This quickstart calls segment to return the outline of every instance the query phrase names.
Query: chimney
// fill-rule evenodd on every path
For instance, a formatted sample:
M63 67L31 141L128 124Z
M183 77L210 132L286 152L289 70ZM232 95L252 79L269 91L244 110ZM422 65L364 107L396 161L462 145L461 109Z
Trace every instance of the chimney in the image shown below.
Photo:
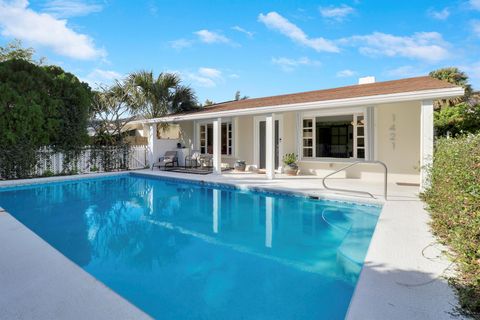
M376 83L375 82L375 77L373 76L366 76L368 77L363 77L359 78L358 83L359 85L364 84Z

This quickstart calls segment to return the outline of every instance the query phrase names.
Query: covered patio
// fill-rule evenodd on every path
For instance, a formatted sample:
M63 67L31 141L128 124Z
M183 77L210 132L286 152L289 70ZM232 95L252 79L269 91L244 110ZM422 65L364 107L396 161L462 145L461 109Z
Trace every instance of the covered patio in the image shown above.
M422 188L427 184L426 171L431 162L433 151L433 100L462 95L463 89L442 81L428 77L418 77L377 83L373 82L367 83L346 87L262 98L225 102L186 113L174 114L159 118L140 121L148 133L149 159L152 164L167 151L176 149L181 166L187 155L195 151L212 157L213 173L220 175L225 167L233 167L236 160L243 160L247 165L247 171L266 173L262 176L271 181L284 172L282 160L285 154L292 153L298 157L299 175L324 176L354 162L363 163L338 173L335 177L373 181L380 181L384 179L382 167L368 164L379 160L388 166L388 180L399 184L416 185Z

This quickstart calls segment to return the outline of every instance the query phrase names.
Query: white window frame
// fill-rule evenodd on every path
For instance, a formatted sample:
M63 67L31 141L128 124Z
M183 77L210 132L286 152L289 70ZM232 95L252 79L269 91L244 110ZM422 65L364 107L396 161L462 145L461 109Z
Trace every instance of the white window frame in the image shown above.
M347 108L340 110L317 110L298 113L297 122L297 142L298 140L297 152L301 161L306 162L348 162L366 160L371 160L373 155L372 151L373 147L370 142L373 128L371 108L363 107L357 107L355 108ZM338 116L342 115L348 115L353 116L353 120L356 121L358 115L362 115L365 121L364 132L365 158L357 158L357 128L354 124L353 137L353 144L354 156L350 158L318 157L316 157L316 129L315 122L317 117ZM303 119L313 119L313 157L303 157Z
M221 154L222 156L227 158L231 157L233 158L235 154L235 137L236 139L235 130L235 121L229 118L224 120L222 117L222 126L225 124L227 127L227 153L230 147L230 151L231 150L230 154ZM201 139L200 134L201 126L213 125L213 120L206 120L202 121L194 121L195 135L195 149L201 151ZM229 139L228 134L229 130L231 133L231 139ZM206 141L206 145L208 145L208 141ZM205 154L208 154L207 149ZM230 124L230 131L229 129Z

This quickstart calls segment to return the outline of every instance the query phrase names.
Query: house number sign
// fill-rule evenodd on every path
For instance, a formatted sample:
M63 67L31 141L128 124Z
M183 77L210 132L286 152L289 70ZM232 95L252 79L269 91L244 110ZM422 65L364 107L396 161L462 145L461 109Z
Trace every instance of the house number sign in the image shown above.
M389 142L391 143L393 151L394 149L395 151L396 143L396 115L394 112L392 115L392 122L388 130L389 132Z

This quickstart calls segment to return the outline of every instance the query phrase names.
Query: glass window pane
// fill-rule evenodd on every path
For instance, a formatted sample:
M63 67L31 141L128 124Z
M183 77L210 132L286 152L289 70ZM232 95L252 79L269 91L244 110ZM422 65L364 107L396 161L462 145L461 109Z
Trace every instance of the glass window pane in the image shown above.
M303 156L306 157L312 157L313 155L313 149L311 148L304 148L303 151Z
M363 149L357 149L357 158L361 158L361 159L365 158L365 150Z
M364 136L364 127L357 127L357 135L360 136Z
M312 119L304 119L303 122L303 127L312 127L313 121Z
M360 147L364 147L364 145L365 147L364 138L358 138L357 141L357 146Z
M311 139L304 139L303 142L303 146L306 147L312 147L313 145L313 140Z

